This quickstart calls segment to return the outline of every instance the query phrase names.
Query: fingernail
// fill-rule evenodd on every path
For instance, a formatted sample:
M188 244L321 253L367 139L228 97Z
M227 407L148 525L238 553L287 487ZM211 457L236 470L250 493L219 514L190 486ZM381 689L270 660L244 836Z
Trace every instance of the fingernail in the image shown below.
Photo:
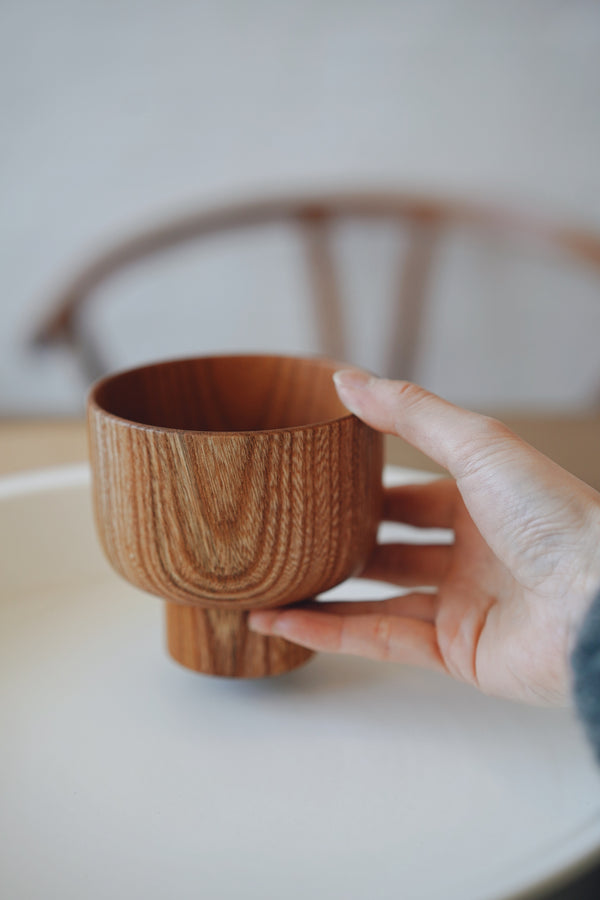
M336 371L333 376L334 382L340 398L346 408L352 413L360 417L365 403L368 399L368 393L365 397L364 391L374 379L368 374L360 370L354 369Z
M369 374L357 369L340 370L334 373L333 377L336 387L343 391L350 391L363 389L367 387L372 378Z

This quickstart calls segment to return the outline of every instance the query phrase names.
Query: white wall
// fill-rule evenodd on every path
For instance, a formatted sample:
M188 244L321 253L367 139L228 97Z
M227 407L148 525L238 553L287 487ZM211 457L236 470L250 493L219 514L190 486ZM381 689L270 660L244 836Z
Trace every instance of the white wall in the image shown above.
M318 186L392 185L499 199L600 227L600 5L594 0L424 0L246 0L4 0L0 5L0 198L0 412L79 411L83 394L70 362L56 358L32 360L23 349L25 338L54 288L87 256L128 229L176 210L241 195ZM588 402L600 383L600 286L585 278L574 288L563 274L502 273L489 260L472 268L469 299L461 288L451 287L430 331L418 378L462 403L512 405L517 400L557 406ZM198 331L224 344L229 321L243 315L243 282L232 283L233 308L219 317L219 304L214 302ZM492 357L505 362L509 347L513 362L500 375L486 376ZM564 276L563 296L548 296Z

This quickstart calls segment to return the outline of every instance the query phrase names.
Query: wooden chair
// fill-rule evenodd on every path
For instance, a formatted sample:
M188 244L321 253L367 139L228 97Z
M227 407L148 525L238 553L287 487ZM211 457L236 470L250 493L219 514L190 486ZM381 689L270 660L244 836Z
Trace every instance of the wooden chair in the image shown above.
M207 209L156 225L124 240L89 262L56 296L34 336L35 347L64 343L78 353L88 383L108 370L105 350L93 335L81 327L82 312L93 300L97 288L124 269L184 244L270 224L294 225L304 249L312 288L311 305L319 339L315 349L340 360L349 359L348 332L339 277L332 248L332 230L341 222L352 220L381 221L401 226L408 235L408 249L404 255L397 302L387 329L390 345L383 350L380 371L391 377L414 378L415 355L419 347L428 302L428 285L441 239L453 229L466 226L475 230L527 238L541 242L600 271L600 237L588 231L562 226L518 213L477 204L390 191L307 195L258 200Z

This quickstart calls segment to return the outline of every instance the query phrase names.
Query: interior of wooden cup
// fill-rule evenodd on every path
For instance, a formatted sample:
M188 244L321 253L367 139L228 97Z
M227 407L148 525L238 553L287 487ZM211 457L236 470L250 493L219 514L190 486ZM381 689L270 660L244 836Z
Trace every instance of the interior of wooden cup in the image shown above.
M308 426L350 415L338 398L331 376L340 366L328 360L275 356L222 356L176 360L142 367L106 377L92 389L90 401L109 414L146 426L199 431L237 431L264 430Z

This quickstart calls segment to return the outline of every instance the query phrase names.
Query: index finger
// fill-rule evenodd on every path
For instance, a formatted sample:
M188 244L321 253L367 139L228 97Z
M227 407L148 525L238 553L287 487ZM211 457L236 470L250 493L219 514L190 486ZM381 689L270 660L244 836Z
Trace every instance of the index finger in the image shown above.
M417 385L403 381L393 381L369 376L357 370L346 370L335 373L334 379L340 398L347 408L372 427L383 432L400 436L451 473L458 481L471 469L479 467L493 457L498 461L498 451L509 447L513 450L516 441L526 454L533 454L539 465L539 455L501 423L489 417L460 408Z

